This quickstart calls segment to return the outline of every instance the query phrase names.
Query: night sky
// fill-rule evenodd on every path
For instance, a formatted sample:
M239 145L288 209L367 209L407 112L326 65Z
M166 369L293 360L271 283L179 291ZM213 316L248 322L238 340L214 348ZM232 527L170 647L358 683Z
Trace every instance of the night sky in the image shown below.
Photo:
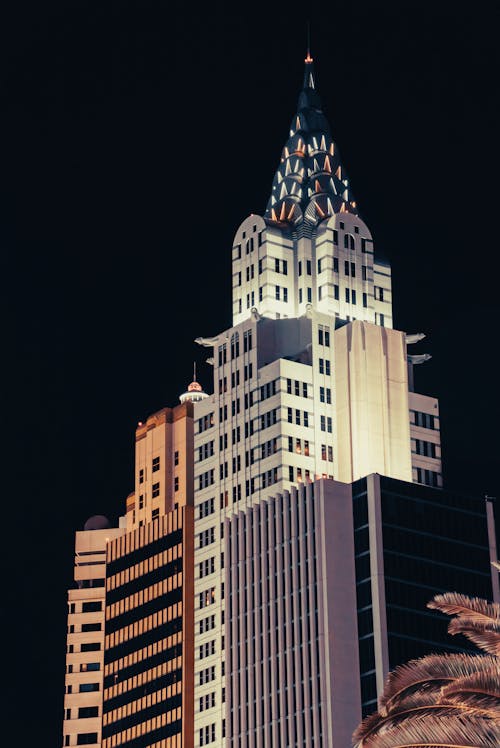
M163 407L175 405L190 379L194 359L204 388L212 392L207 350L194 345L194 337L214 334L230 326L232 237L241 221L252 212L263 214L302 82L308 13L318 89L361 213L374 236L375 248L392 262L395 328L428 335L411 352L431 352L433 359L416 370L416 389L440 398L444 470L447 488L500 496L498 469L498 190L498 11L476 2L467 9L449 3L341 3L285 4L118 2L49 2L4 9L0 25L2 129L0 204L4 358L4 413L3 578L6 721L21 720L21 745L57 746L61 744L67 588L72 583L73 535L93 513L104 513L115 523L133 486L134 430L138 420Z

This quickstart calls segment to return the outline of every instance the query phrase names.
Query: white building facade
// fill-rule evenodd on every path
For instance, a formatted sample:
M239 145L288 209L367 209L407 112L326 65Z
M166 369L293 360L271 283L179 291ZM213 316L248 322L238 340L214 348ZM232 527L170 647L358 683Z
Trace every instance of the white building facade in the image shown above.
M412 392L412 367L421 360L408 355L407 345L418 338L393 329L390 266L375 257L372 235L360 217L316 92L312 59L308 56L299 103L273 184L272 194L264 216L251 215L238 227L233 244L233 327L215 336L196 339L207 351L214 370L214 394L194 405L195 580L195 745L288 745L277 733L262 731L256 743L230 710L236 694L227 673L237 677L225 646L230 627L240 625L226 617L228 580L241 584L240 576L225 566L239 530L241 515L273 497L297 497L298 487L327 478L347 484L373 473L438 487L442 484L437 400ZM333 713L330 661L327 657L324 673L323 714ZM291 745L319 744L307 742L301 727ZM327 745L342 745L330 733L322 731ZM281 667L274 653L267 654L271 669ZM308 709L320 708L308 697Z

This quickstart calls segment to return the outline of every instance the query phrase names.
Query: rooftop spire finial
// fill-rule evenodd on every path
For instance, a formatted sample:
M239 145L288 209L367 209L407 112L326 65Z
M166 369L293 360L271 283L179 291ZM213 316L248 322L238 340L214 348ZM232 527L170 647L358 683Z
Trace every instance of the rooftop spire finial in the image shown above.
M193 381L196 382L196 363L194 360L193 365Z
M307 55L304 62L309 63L313 62L313 58L311 57L310 50L310 23L311 22L307 21Z

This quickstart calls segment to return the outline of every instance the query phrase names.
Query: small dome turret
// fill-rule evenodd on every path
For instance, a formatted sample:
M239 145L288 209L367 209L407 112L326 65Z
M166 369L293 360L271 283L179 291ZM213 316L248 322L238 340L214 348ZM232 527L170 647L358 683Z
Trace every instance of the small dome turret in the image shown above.
M180 402L183 403L188 401L193 402L197 402L202 400L208 397L208 394L204 392L201 385L197 382L196 377L196 364L194 363L193 381L188 385L187 391L179 396Z

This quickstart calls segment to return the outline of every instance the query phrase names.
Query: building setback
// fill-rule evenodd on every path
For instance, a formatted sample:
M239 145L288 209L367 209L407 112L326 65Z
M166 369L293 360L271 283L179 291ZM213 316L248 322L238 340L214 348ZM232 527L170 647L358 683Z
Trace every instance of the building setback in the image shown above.
M345 748L362 715L373 710L389 667L427 652L463 645L449 640L439 615L424 608L434 593L454 590L500 600L498 577L490 565L497 555L492 503L455 495L443 490L439 408L436 398L414 391L414 367L430 357L411 353L411 346L426 336L393 327L391 273L388 263L376 255L372 235L361 217L317 92L312 58L307 55L302 89L263 217L252 214L237 229L232 248L233 327L198 339L213 370L213 394L207 395L195 380L181 396L181 405L152 414L136 431L135 489L127 498L125 515L115 530L95 518L77 538L76 578L80 587L69 592L68 664L63 744L129 748L197 746L244 748L289 746Z

